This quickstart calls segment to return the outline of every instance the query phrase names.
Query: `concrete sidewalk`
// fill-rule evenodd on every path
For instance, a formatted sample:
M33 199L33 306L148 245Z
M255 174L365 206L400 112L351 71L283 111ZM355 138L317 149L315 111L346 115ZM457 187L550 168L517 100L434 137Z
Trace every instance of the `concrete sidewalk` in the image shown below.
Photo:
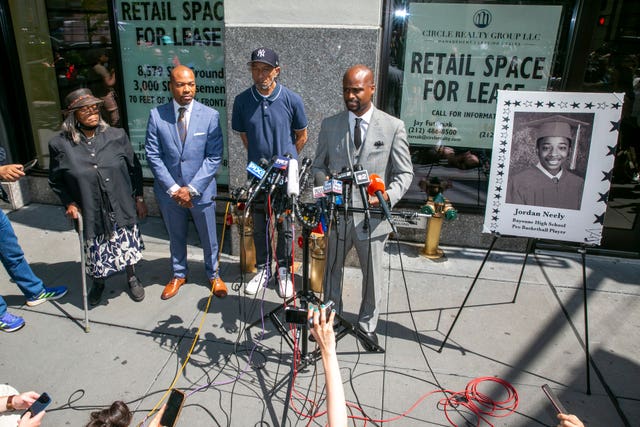
M640 426L640 261L587 255L587 269L591 396L587 394L581 258L577 254L539 251L529 257L516 302L512 302L524 254L493 251L442 352L438 352L487 250L445 247L446 259L435 262L419 256L421 245L390 242L385 263L389 284L377 332L386 353L367 353L351 333L339 340L338 350L347 399L373 420L399 419L384 424L404 426L449 425L437 389L461 391L480 377L497 377L513 385L519 399L516 412L503 418L484 417L495 426L556 425L540 385L549 383L569 411L579 415L588 426ZM243 295L237 256L222 255L221 275L231 290L226 300L213 299L205 315L209 291L195 231L189 244L190 280L175 298L163 302L159 296L171 273L166 233L160 218L149 218L141 224L146 250L137 271L147 293L143 303L134 303L128 295L123 273L107 280L106 302L90 310L91 332L84 333L78 237L58 206L33 204L8 214L32 268L48 285L69 285L70 293L61 300L30 308L3 268L0 272L0 295L5 296L11 312L24 317L28 325L18 333L0 333L0 381L22 390L47 391L53 399L43 426L84 426L93 410L106 407L114 400L125 400L135 412L136 425L158 403L177 375L176 385L189 393L178 426L307 426L312 400L324 411L322 365L316 373L313 363L296 374L292 400L287 400L293 350L267 318L262 329L261 317L283 303L272 287L256 298ZM345 270L345 320L353 322L358 311L361 274L358 268ZM448 412L457 425L476 425L477 417L461 407ZM483 382L478 388L495 399L507 396L496 382ZM310 425L326 425L326 416L319 416ZM198 328L200 335L183 370ZM301 277L296 275L296 287L301 288ZM246 324L257 321L255 326L246 331Z

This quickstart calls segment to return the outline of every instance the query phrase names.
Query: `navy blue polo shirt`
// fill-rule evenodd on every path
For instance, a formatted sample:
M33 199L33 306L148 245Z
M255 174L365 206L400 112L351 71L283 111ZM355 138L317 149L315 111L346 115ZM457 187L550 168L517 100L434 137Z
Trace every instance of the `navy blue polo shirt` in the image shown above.
M305 129L308 125L301 96L278 83L270 96L265 97L253 86L236 96L234 103L232 117L232 130L246 133L248 140L248 161L258 163L262 157L269 161L275 155L283 156L287 153L291 154L293 158L298 158L295 146L295 130Z

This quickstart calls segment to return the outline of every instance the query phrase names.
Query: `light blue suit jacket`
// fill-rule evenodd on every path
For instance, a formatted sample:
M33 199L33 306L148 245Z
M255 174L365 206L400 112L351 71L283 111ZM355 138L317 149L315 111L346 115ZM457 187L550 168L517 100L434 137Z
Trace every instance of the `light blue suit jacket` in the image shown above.
M157 107L151 110L147 127L145 147L149 166L155 178L155 192L159 203L168 202L170 197L167 192L174 184L193 187L200 195L193 199L193 204L200 204L211 203L217 192L216 187L215 175L221 163L223 151L223 141L218 112L194 100L190 116L187 135L184 145L180 142L176 126L176 118L172 101Z

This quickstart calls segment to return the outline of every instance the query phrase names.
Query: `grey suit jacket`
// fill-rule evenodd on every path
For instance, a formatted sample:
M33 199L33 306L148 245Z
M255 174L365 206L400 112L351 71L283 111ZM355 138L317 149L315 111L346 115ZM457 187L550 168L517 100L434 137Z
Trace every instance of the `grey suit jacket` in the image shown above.
M340 171L345 167L350 168L349 156L353 165L360 164L371 174L377 174L384 180L391 206L395 205L403 196L409 188L414 175L404 122L374 107L364 143L356 157L355 148L351 139L348 121L348 111L344 111L322 121L313 168L314 177L319 170L328 175L332 172ZM389 233L391 228L387 221L376 215L371 217L371 237L378 237ZM354 219L359 240L369 238L369 233L362 230L363 215L354 214ZM361 198L358 194L358 190L354 187L353 206L362 207Z

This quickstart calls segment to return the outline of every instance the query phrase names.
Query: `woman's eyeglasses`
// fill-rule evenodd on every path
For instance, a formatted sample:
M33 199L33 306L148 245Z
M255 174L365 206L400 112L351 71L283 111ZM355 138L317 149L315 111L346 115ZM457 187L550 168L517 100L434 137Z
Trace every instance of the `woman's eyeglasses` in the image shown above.
M98 104L93 104L95 105L91 105L83 107L77 110L80 114L85 115L89 115L94 114L99 112L99 108Z

